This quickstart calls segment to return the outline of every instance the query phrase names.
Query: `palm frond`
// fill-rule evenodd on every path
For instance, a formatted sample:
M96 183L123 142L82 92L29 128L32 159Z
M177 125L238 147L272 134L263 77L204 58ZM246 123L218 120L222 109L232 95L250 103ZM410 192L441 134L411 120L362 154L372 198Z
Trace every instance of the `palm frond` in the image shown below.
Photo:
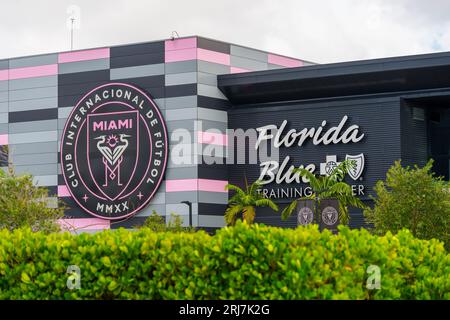
M232 184L228 184L225 186L225 190L230 190L234 191L242 196L245 196L246 192L244 192L244 190L238 186Z
M284 208L281 215L283 220L285 220L290 216L297 206L298 201L297 200L293 200L288 206Z
M267 206L271 208L272 210L277 211L279 210L277 205L271 200L266 198L262 199L260 199L255 201L255 205L258 207L263 207Z
M241 205L235 205L227 208L225 212L224 218L227 225L234 225L237 219L237 215L241 213L243 209L243 206Z

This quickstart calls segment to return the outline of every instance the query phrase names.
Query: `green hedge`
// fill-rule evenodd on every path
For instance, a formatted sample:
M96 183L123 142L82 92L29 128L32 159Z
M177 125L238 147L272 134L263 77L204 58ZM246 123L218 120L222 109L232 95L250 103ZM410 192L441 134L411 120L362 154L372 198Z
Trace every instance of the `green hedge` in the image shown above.
M5 299L287 299L450 299L450 259L442 244L435 240L428 241L416 239L407 231L401 231L398 235L374 236L363 230L351 230L342 227L338 236L326 231L321 233L314 227L303 227L293 230L238 223L236 227L220 229L214 237L202 232L192 234L180 233L157 233L144 229L135 232L126 230L106 231L100 233L73 235L66 233L46 235L28 230L0 231L0 298ZM366 271L369 265L379 265L381 273L381 290L367 290L366 283L368 275ZM78 265L81 270L81 288L72 290L66 288L68 265Z

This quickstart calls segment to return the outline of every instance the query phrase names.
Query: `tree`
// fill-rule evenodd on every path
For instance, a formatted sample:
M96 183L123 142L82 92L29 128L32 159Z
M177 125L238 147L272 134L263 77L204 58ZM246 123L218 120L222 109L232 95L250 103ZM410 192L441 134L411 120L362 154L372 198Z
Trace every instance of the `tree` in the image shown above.
M56 201L52 203L47 188L36 186L31 175L16 175L10 162L6 171L0 168L0 229L5 228L11 230L26 226L30 227L34 231L52 232L61 230L57 220L63 217L64 211L64 206ZM8 154L7 148L3 147L0 151L4 154Z
M445 242L446 248L450 247L449 235L450 221L450 193L449 184L440 177L436 177L432 170L433 160L430 160L422 169L417 166L411 167L402 167L400 161L396 161L394 165L388 170L385 182L379 180L374 189L377 197L372 197L374 201L374 207L365 209L364 214L368 222L372 223L374 227L373 232L380 235L390 231L395 233L404 228L408 228L415 237L423 239L437 238Z
M166 224L165 217L161 216L154 210L152 210L152 214L144 221L143 227L148 228L156 232L186 232L191 233L196 231L194 227L183 227L183 223L182 218L178 215L171 213L169 221Z
M322 199L334 199L339 201L339 217L342 224L348 224L349 221L348 206L363 208L365 207L361 200L354 195L351 186L343 181L349 169L352 169L355 165L354 160L345 160L338 165L328 176L317 176L303 168L299 168L293 169L293 172L308 179L312 191L311 195L299 198L291 202L282 212L282 219L287 219L293 212L297 206L298 200L314 200L316 209L319 206ZM318 212L315 212L316 222L319 223L319 216Z
M253 223L255 216L255 207L270 207L273 211L278 211L278 207L272 200L265 198L261 192L260 192L262 185L260 181L256 181L249 186L246 178L245 180L245 191L236 185L228 184L225 187L226 190L232 190L236 193L228 200L228 207L225 212L225 220L228 225L234 225L240 214L242 214L242 219L250 224Z

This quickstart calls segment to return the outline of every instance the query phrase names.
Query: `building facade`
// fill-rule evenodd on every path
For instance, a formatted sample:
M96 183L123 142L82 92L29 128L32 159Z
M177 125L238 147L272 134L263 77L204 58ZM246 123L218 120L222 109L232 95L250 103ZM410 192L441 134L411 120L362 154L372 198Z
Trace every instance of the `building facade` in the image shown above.
M65 224L86 231L123 227L131 228L141 224L153 210L169 219L171 212L179 214L188 222L189 210L184 201L192 203L192 224L208 230L225 226L223 215L229 196L224 187L228 182L242 186L245 180L265 179L263 192L283 206L294 198L309 192L304 182L288 175L290 166L303 166L319 174L326 174L334 165L347 158L355 160L358 167L346 178L358 196L369 204L375 182L385 178L385 173L395 160L401 159L404 164L424 164L430 157L435 160L435 172L449 179L450 145L450 53L445 53L322 65L196 36L128 45L0 60L0 145L8 146L8 157L0 160L3 168L11 161L17 173L32 173L37 184L46 187L67 205ZM96 91L100 96L97 110L102 110L103 105L114 103L111 109L96 115L103 117L112 110L115 118L105 118L93 123L93 130L110 130L100 142L100 135L78 151L87 157L89 166L83 167L83 160L79 161L79 173L89 179L111 177L112 192L127 190L117 179L118 175L129 175L128 184L152 171L139 171L139 163L148 163L155 156L141 157L148 150L155 150L152 122L148 117L148 147L142 138L133 146L131 126L131 119L120 118L126 110L137 113L139 94L144 101L137 122L151 112L160 114L161 130L166 134L167 162L161 172L161 181L154 184L141 208L137 203L141 198L138 183L128 195L121 194L126 215L106 218L91 213L83 205L82 195L89 197L70 186L70 172L65 170L70 154L64 147L71 123L81 120L83 103L94 107ZM257 222L292 227L298 224L296 215L283 222L278 214L261 208L257 215ZM127 102L119 99L101 104L101 99L114 94L100 90L111 87L122 95L129 88L136 91L136 106L134 111L132 91ZM122 154L113 135L120 128L130 154ZM361 211L352 209L350 224L354 227L365 226ZM86 182L86 188L91 190L104 188ZM112 208L116 197L103 193L111 202ZM138 168L136 172L130 169L134 158ZM135 190L139 200L131 200ZM118 103L126 106L119 110Z

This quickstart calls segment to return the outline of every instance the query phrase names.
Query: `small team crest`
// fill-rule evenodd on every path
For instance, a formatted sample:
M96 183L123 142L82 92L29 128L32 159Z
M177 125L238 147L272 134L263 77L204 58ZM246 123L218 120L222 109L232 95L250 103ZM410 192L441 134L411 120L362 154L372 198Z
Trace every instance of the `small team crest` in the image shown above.
M347 170L349 175L353 180L357 180L361 175L364 169L365 162L363 153L356 155L346 155L346 160L351 160L355 161L355 167L352 167L354 168Z
M313 220L313 214L312 210L308 207L303 207L299 210L297 220L299 225L306 225L310 224Z
M338 214L337 210L333 207L332 206L328 206L324 208L322 212L322 219L325 224L329 226L335 225L338 219Z

